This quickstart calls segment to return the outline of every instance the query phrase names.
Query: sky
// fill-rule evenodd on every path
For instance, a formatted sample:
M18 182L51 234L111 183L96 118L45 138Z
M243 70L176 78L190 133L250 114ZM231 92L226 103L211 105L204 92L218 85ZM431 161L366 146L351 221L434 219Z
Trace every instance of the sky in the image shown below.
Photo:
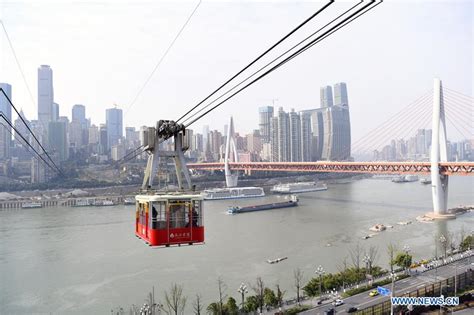
M105 122L105 110L116 105L124 110L124 126L154 125L158 119L177 119L235 73L322 6L327 1L202 1L194 15L132 107L132 102L147 78L199 1L125 1L121 0L69 1L34 0L28 1L0 0L0 17L6 28L33 96L32 101L4 33L0 32L0 82L10 83L13 88L12 98L16 106L23 109L28 119L37 119L37 68L44 63L53 68L55 101L60 105L60 116L70 116L73 104L86 105L86 115L97 125ZM247 89L190 127L201 132L203 124L222 131L232 114L237 132L244 134L258 128L258 107L275 104L287 111L319 108L319 87L346 81L348 89L353 141L360 138L431 89L434 77L441 77L445 86L468 95L473 96L473 2L467 1L387 1ZM358 1L337 1L325 11L258 65L264 64Z

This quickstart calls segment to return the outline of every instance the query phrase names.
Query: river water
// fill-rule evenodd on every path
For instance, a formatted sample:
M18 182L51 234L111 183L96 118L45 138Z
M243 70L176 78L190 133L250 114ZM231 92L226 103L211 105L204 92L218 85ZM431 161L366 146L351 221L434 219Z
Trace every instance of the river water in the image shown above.
M286 297L294 296L293 269L303 269L305 282L313 275L316 267L321 264L329 273L337 270L344 258L349 256L348 251L359 243L363 247L377 246L379 254L376 264L387 266L387 244L392 241L400 246L409 245L415 258L433 256L435 252L435 235L453 233L458 239L461 228L468 233L474 229L474 211L447 222L419 223L414 218L431 210L431 188L418 182L397 184L388 180L365 179L343 184L332 184L327 191L300 195L300 207L226 216L227 206L255 204L282 198L270 195L264 198L228 201L205 202L206 245L168 248L149 248L134 236L134 206L75 208L52 208L0 211L0 314L49 313L109 314L112 308L123 306L127 311L132 304L142 305L147 294L154 285L156 299L163 302L164 291L173 283L183 284L189 308L196 293L201 293L206 304L218 299L217 278L221 276L227 287L227 294L233 296L239 301L236 290L242 281L252 285L259 275L267 286L274 288L277 283L286 291ZM450 177L449 206L474 205L474 177ZM395 226L367 240L361 239L376 222ZM285 256L289 259L271 266L265 260ZM397 221L413 220L411 225L396 225Z

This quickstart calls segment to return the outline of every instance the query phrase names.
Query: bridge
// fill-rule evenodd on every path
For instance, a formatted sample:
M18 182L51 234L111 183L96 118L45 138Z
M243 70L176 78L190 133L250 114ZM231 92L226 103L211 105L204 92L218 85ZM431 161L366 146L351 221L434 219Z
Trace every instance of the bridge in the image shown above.
M436 219L446 219L455 218L455 215L449 214L447 206L449 176L474 176L474 162L448 162L448 153L446 123L446 111L455 116L457 122L467 121L468 125L472 125L464 115L470 110L470 105L463 104L458 95L453 99L452 104L458 107L458 111L445 106L445 93L440 79L434 79L433 89L432 98L423 97L403 113L398 122L390 122L389 129L396 127L400 130L409 132L415 126L416 116L426 116L432 123L430 162L400 162L396 161L392 162L379 161L369 162L329 161L307 162L238 162L234 132L233 120L231 119L228 129L225 150L224 163L190 163L186 166L191 169L212 171L224 169L227 187L236 187L238 171L267 171L290 172L315 172L348 173L391 174L401 174L430 175L432 192L433 212L426 215ZM379 130L374 130L370 135L375 135L375 139L369 137L364 141L369 142L384 141L387 135ZM459 131L460 123L456 123L452 126ZM423 107L431 102L431 111ZM472 134L467 126L467 134ZM361 142L354 146L360 146ZM467 101L472 104L472 100Z
M431 162L339 162L321 161L319 162L228 162L230 170L243 171L270 171L293 172L319 172L342 173L359 173L382 174L404 174L427 175L431 175ZM438 169L435 173L447 176L458 175L465 176L469 175L474 176L474 162L440 162ZM188 169L213 171L220 170L225 170L225 163L187 163Z

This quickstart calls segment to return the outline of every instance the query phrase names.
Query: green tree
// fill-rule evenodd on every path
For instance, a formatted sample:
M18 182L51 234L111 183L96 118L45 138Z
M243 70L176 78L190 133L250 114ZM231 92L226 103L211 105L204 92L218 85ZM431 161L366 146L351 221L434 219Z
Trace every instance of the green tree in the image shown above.
M278 305L278 300L276 296L274 291L269 288L265 288L264 291L264 304L267 305L272 306L274 307Z
M206 309L208 314L213 315L219 315L220 313L220 307L218 303L214 302L212 303L210 303Z
M246 313L250 313L256 311L258 307L258 300L256 296L248 296L245 303L244 310Z
M465 251L469 249L473 249L474 247L474 236L472 235L468 235L470 236L465 237L462 241L460 245L461 250Z
M229 297L224 308L227 311L224 313L231 315L238 315L239 310L235 299L233 297Z
M410 254L403 252L401 252L397 254L394 261L397 266L404 268L409 268L412 263L412 257Z

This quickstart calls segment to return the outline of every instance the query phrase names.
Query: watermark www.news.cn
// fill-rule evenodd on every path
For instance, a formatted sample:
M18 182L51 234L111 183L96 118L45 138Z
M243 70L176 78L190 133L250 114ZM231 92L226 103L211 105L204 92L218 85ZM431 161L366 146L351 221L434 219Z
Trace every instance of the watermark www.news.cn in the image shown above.
M411 305L418 306L416 305L430 306L428 305L445 306L452 306L459 305L459 297L445 297L442 296L438 297L391 297L391 301L393 305L405 305L403 306Z

